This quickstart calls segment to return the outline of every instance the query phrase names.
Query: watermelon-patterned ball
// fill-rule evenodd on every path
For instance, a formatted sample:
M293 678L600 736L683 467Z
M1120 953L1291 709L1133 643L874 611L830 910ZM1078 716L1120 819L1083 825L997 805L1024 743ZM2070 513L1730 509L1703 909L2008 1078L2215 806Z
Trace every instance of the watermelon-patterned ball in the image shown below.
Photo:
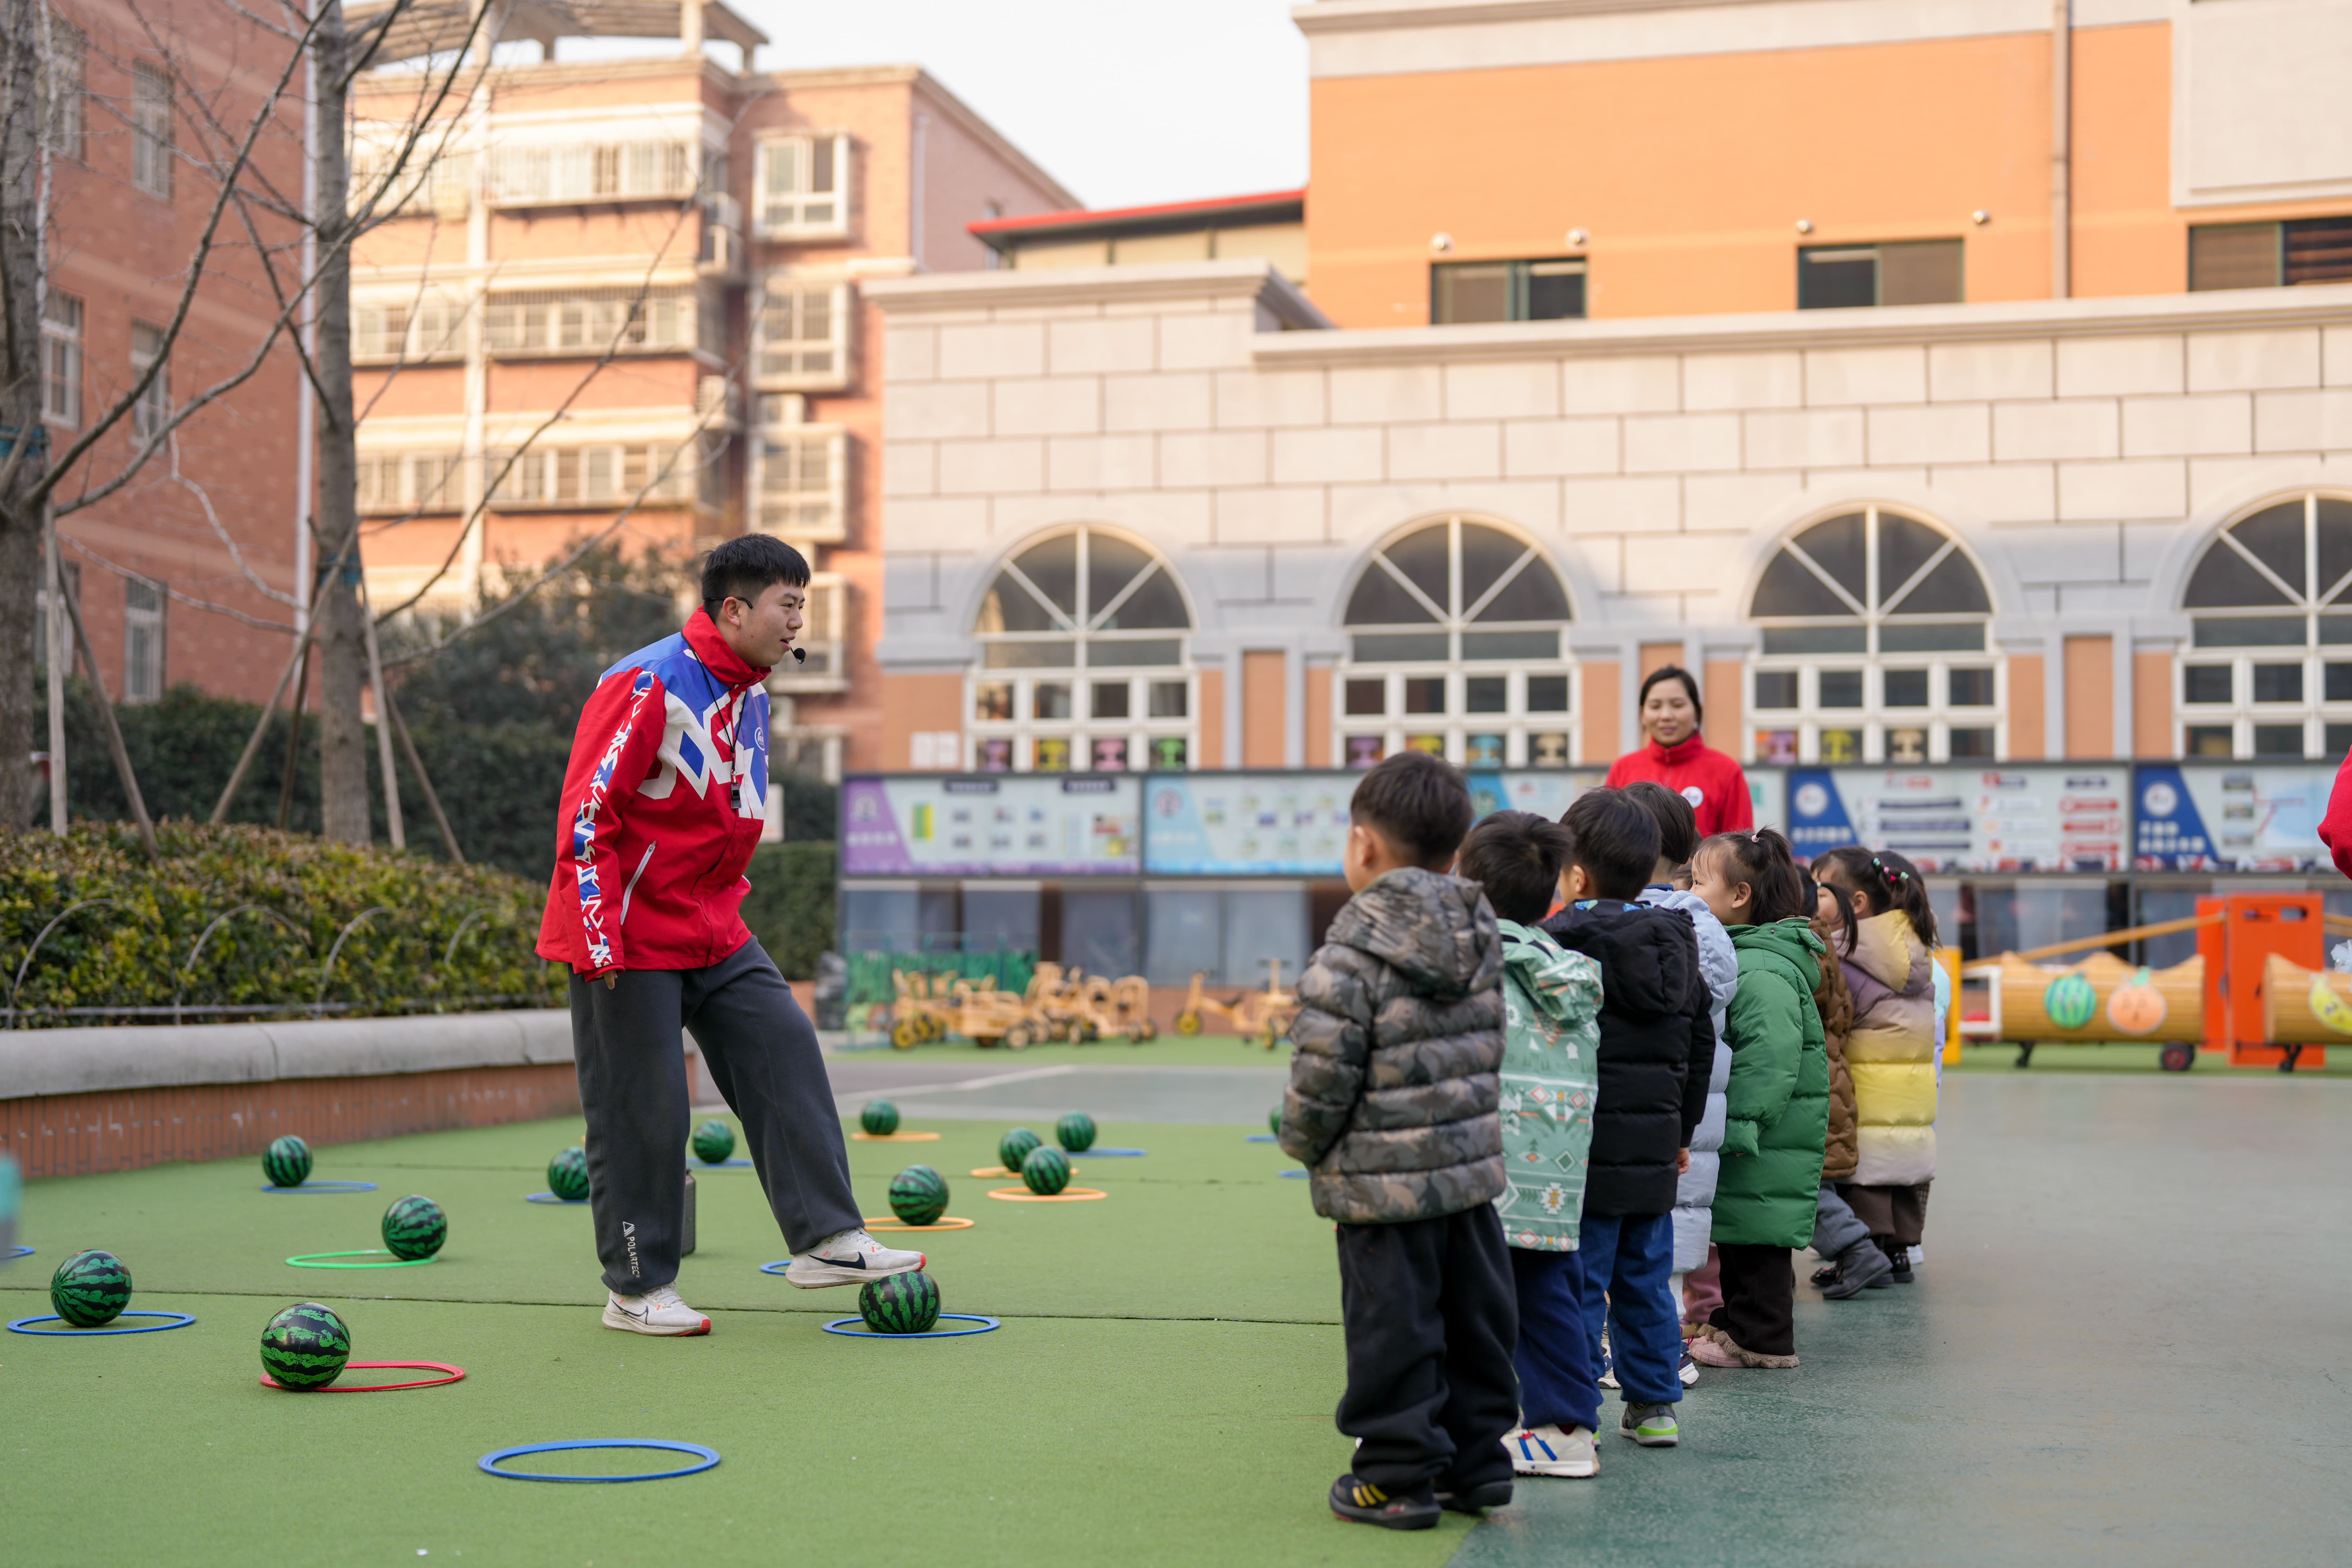
M386 1247L398 1259L414 1260L434 1257L441 1248L447 1238L447 1219L438 1205L425 1196L412 1194L398 1199L385 1211L381 1230Z
M892 1102L886 1100L876 1100L864 1107L860 1115L860 1124L863 1131L871 1137L887 1137L897 1132L900 1121L899 1111Z
M1036 1133L1027 1128L1015 1128L1006 1132L1001 1140L999 1147L1000 1163L1008 1173L1019 1173L1029 1152L1039 1147L1043 1142Z
M1281 1108L1278 1104L1270 1110L1267 1121L1270 1132L1278 1135L1281 1122Z
M1020 1168L1023 1180L1033 1193L1047 1195L1060 1193L1069 1183L1071 1173L1069 1162L1061 1151L1042 1145L1028 1153Z
M1056 1125L1056 1140L1064 1150L1072 1153L1083 1152L1092 1146L1097 1137L1097 1129L1092 1118L1083 1111L1074 1111L1062 1116Z
M261 1337L261 1358L264 1370L272 1379L288 1389L304 1391L324 1388L334 1382L344 1369L351 1353L350 1331L342 1320L330 1308L308 1301L287 1308L270 1320Z
M583 1147L574 1146L561 1152L548 1165L547 1173L550 1188L554 1196L566 1201L582 1201L589 1197L589 1175Z
M295 1187L304 1184L312 1169L312 1156L305 1142L299 1137L289 1134L278 1137L269 1144L263 1156L263 1167L268 1182L277 1187Z
M66 1259L56 1270L50 1285L50 1298L58 1316L77 1328L99 1328L113 1321L125 1310L132 1291L131 1277L121 1260L110 1252L94 1249L80 1252Z
M692 1149L697 1157L707 1163L719 1164L731 1157L737 1145L733 1131L722 1121L708 1121L696 1130L692 1139Z
M926 1164L916 1164L898 1173L891 1181L888 1191L888 1204L898 1219L909 1226L929 1226L944 1214L949 1199L949 1185L937 1170Z
M939 1320L941 1305L940 1290L926 1272L919 1269L888 1276L868 1282L860 1289L858 1312L869 1330L880 1334L910 1334L929 1331Z
M2068 973L2054 979L2046 989L2043 1000L2046 1014L2054 1026L2063 1029L2081 1029L2090 1023L2096 1010L2097 998L2095 987L2087 978L2078 973Z

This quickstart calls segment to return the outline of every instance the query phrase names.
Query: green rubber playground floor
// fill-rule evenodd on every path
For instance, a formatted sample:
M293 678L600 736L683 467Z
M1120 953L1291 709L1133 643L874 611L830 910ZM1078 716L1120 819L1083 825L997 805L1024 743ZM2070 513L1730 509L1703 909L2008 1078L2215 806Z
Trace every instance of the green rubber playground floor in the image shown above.
M849 1060L928 1061L999 1064L1006 1071L1053 1065L1115 1066L1122 1064L1146 1066L1287 1066L1287 1042L1270 1052L1247 1038L1231 1035L1179 1036L1171 1032L1137 1046L1118 1037L1085 1043L1041 1042L1017 1051L961 1041L929 1043L901 1050L861 1035L856 1047L835 1048L832 1055Z
M1150 1121L1169 1063L1121 1088L1084 1074L1105 1145L1147 1148L1146 1158L1075 1161L1107 1201L1037 1205L986 1198L1000 1121L908 1120L938 1142L849 1144L858 1191L877 1216L889 1173L918 1159L941 1169L971 1230L922 1236L949 1310L1001 1316L1001 1331L958 1340L859 1342L819 1331L856 1309L854 1290L798 1291L757 1269L784 1251L748 1169L698 1175L699 1245L679 1284L717 1325L711 1337L666 1342L605 1331L585 1209L523 1203L580 1126L569 1121L320 1148L314 1178L377 1181L367 1195L272 1196L253 1160L31 1183L21 1237L39 1252L0 1271L5 1317L45 1313L47 1271L84 1246L117 1251L138 1286L132 1307L194 1312L194 1328L114 1339L0 1341L0 1561L216 1564L293 1561L730 1568L734 1564L1391 1564L1551 1568L1562 1563L1813 1564L2339 1563L2352 1530L2352 1351L2340 1304L2352 1294L2352 1167L2342 1134L2352 1094L2339 1079L2044 1072L1948 1075L1927 1260L1916 1285L1830 1304L1799 1283L1798 1372L1705 1374L1683 1405L1684 1447L1648 1452L1605 1435L1598 1480L1532 1482L1487 1522L1399 1536L1332 1521L1321 1496L1349 1452L1329 1419L1342 1377L1330 1232L1256 1128ZM273 1311L310 1298L347 1317L357 1359L452 1361L470 1373L455 1386L381 1394L288 1394L258 1386L257 1334ZM480 1455L520 1443L637 1436L709 1444L725 1460L705 1475L633 1486L542 1486L480 1475ZM289 1254L373 1246L383 1207L412 1190L440 1201L452 1222L443 1256L423 1268L336 1273L288 1268ZM579 1454L546 1462L609 1471L638 1456Z

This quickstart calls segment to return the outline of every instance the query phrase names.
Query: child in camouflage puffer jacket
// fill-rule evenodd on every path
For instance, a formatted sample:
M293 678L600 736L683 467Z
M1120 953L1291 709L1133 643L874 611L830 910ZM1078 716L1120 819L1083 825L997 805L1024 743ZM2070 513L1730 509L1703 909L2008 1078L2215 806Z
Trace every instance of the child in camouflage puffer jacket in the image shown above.
M1516 1308L1507 1247L1492 1203L1505 1189L1498 1075L1503 1057L1502 948L1494 914L1476 885L1444 874L1473 819L1468 790L1458 771L1427 753L1403 752L1368 771L1355 792L1343 867L1355 897L1339 912L1301 980L1291 1070L1278 1129L1282 1149L1308 1165L1315 1211L1337 1222L1348 1378L1336 1425L1360 1441L1353 1469L1335 1481L1328 1500L1338 1517L1397 1529L1432 1528L1441 1507L1474 1513L1511 1500L1511 1468L1502 1440L1517 1426Z

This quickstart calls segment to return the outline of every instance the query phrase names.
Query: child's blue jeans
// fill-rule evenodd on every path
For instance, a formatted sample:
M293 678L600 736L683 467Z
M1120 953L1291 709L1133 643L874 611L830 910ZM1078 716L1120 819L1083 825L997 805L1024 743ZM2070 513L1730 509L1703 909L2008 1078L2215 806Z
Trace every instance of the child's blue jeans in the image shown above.
M1598 1430L1601 1395L1593 1367L1580 1292L1581 1274L1578 1253L1513 1248L1510 1252L1520 1322L1514 1361L1519 1384L1520 1418L1527 1426L1554 1426Z
M1671 1214L1582 1218L1580 1238L1580 1291L1589 1353L1597 1366L1604 1321L1613 1320L1616 1328L1611 1341L1614 1372L1627 1404L1678 1404L1684 1394L1678 1373L1682 1346L1679 1311L1669 1285L1673 1255Z

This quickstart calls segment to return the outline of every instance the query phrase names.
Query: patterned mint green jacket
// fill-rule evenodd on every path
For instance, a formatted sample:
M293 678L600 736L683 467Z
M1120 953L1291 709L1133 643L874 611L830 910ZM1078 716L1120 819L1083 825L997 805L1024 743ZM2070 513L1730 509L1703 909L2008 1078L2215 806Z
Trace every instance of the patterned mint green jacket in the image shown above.
M1498 919L1505 962L1505 1051L1501 1075L1501 1118L1507 1189L1495 1203L1510 1247L1529 1250L1574 1251L1578 1242L1598 1076L1599 1014L1603 996L1601 967L1590 957L1563 950L1544 931Z

